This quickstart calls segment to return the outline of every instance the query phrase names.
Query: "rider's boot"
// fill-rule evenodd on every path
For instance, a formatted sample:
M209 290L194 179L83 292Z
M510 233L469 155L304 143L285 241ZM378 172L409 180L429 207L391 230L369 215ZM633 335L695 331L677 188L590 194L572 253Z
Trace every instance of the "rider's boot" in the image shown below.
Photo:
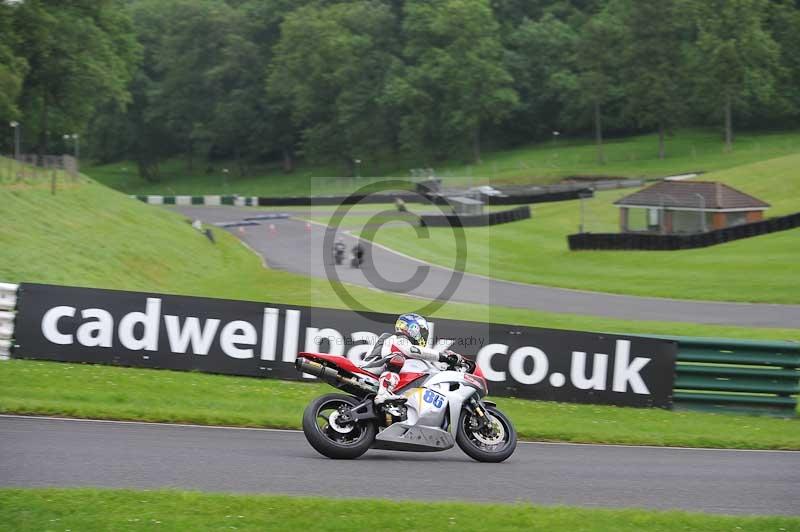
M400 395L393 394L395 388L401 379L397 373L390 371L385 371L380 375L378 385L378 391L374 400L375 405L380 405L386 402L405 402L406 398Z

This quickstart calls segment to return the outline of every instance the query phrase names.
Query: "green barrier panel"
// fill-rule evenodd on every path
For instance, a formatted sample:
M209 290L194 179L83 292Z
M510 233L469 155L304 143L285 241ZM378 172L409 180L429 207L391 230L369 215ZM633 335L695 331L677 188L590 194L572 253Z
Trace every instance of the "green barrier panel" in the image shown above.
M660 335L651 337L677 341L678 348L673 398L675 407L730 412L763 413L796 416L797 396L800 392L800 343L773 341L739 340L723 338L702 338Z
M676 406L681 407L706 409L710 407L722 411L741 411L744 406L747 412L760 411L792 416L796 414L797 400L794 396L800 392L800 344L789 342L776 342L711 338L696 338L674 337L678 344L674 398Z

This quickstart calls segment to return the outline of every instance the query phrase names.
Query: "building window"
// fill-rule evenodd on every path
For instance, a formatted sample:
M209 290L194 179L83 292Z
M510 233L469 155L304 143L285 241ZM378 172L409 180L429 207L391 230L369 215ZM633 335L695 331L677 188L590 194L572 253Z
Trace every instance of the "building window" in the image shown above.
M728 212L726 219L728 227L732 226L741 225L747 223L747 217L746 212Z
M627 225L626 230L632 232L644 232L648 230L647 216L647 212L645 209L635 208L627 209Z

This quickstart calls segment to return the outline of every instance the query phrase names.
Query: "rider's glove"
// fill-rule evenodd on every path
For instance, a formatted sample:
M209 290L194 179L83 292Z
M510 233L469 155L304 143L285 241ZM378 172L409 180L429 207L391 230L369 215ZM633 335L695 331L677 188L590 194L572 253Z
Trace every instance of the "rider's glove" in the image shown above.
M439 356L439 361L447 364L450 366L454 366L461 362L462 358L461 355L449 350L442 352Z

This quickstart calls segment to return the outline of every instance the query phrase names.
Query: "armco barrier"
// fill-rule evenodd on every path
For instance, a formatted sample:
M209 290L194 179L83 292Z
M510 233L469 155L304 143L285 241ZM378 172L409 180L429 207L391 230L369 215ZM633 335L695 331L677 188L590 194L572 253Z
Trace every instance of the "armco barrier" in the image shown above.
M710 246L731 241L792 229L800 227L800 212L794 214L702 233L688 234L672 234L668 235L633 233L582 233L569 235L568 239L570 250L671 250L690 249Z
M18 285L5 283L0 283L0 360L6 360L10 357L10 352L14 330L14 322L15 316L14 311L16 307Z
M674 387L674 403L676 407L705 410L763 412L777 413L792 416L796 414L797 396L800 391L800 343L794 342L739 340L720 338L699 338L676 336L651 336L676 341L678 345L676 376Z

